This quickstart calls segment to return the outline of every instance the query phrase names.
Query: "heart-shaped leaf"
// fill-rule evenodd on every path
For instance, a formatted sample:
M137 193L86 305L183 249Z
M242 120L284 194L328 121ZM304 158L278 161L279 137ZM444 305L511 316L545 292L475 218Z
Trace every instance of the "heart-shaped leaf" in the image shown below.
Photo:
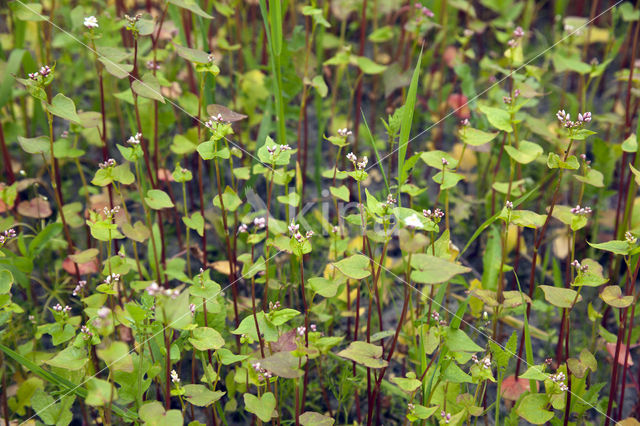
M625 308L629 306L633 303L633 295L622 296L622 292L620 287L616 285L605 286L599 296L604 302L611 306L615 308Z
M338 356L349 359L357 363L370 368L382 368L387 366L388 362L380 357L382 357L382 347L380 346L365 342L359 341L353 341L348 347L337 354Z
M146 193L145 201L149 207L155 210L159 210L167 208L171 208L175 206L167 193L161 190L151 189Z
M448 281L457 275L470 272L471 269L445 259L421 253L412 255L411 266L415 269L411 274L411 280L423 284L433 284L442 283Z
M259 397L249 393L245 393L244 396L245 409L249 412L255 414L258 418L264 422L268 421L272 418L276 403L274 393L268 392Z
M356 254L339 261L333 264L341 273L349 278L360 280L365 278L371 275L370 264L370 260L365 256L360 254Z
M215 350L221 348L225 343L224 339L220 333L216 330L208 327L197 327L193 332L193 336L188 339L191 344L198 350L202 351L211 350Z
M548 302L557 307L562 308L572 308L575 300L576 303L582 300L582 296L579 296L577 292L572 289L556 287L545 285L540 285L539 287L544 293L545 298Z

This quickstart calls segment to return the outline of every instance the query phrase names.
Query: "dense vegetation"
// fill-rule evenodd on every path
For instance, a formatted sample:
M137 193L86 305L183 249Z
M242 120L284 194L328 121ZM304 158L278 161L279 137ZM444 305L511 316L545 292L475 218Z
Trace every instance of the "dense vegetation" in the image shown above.
M640 160L638 142L640 8L629 2L462 0L74 0L13 0L0 6L0 358L0 417L3 424L284 424L307 425L358 424L638 424L640 401L638 274L640 267Z

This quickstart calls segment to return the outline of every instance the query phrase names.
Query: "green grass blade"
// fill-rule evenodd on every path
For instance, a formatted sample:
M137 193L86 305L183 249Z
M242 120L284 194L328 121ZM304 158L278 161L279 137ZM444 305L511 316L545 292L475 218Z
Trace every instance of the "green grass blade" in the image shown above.
M387 176L385 172L384 168L379 152L375 143L374 137L369 128L365 115L363 111L361 111L363 119L363 123L366 129L368 137L375 154L378 167L379 167L384 180L388 195L391 192Z
M79 385L77 385L51 371L47 371L22 355L1 344L0 349L9 357L33 373L45 380L61 388L65 394L72 393L81 398L85 399L87 396L87 390ZM131 421L138 420L138 415L126 409L123 409L115 405L111 405L111 411L126 421Z
M417 89L422 58L422 51L421 51L416 64L412 77L404 107L400 131L398 158L398 205L400 205L400 188L407 178L407 172L404 168L404 165L413 118L417 95Z

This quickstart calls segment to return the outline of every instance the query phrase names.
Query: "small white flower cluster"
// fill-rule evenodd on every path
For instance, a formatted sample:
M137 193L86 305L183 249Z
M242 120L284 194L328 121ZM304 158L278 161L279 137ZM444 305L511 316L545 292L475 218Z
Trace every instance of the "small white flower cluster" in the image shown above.
M441 160L443 166L448 166L449 164L449 162L446 158L442 157Z
M460 125L464 127L466 127L470 125L470 122L468 118L464 118L464 119L460 121Z
M113 218L117 212L118 213L120 210L120 206L114 206L114 208L110 209L108 207L104 207L103 210L104 215L109 219Z
M386 204L389 207L397 203L397 199L393 198L393 196L392 194L388 194Z
M119 281L120 279L120 274L118 274L112 273L111 275L107 276L103 282L105 284L111 285Z
M111 312L109 308L105 307L101 307L97 312L98 317L101 319L106 319L110 312Z
M351 132L353 131L346 129L348 128L342 128L337 130L338 135L345 138L353 133Z
M248 227L246 224L242 223L238 226L237 234L246 233L248 232Z
M585 215L590 214L592 213L592 209L589 207L581 207L580 205L576 205L576 207L575 207L570 210L572 212L571 213L579 215Z
M271 311L278 310L281 306L280 302L278 301L274 302L276 303L270 302L269 303L269 310Z
M4 231L4 233L0 234L0 246L4 245L6 243L11 239L15 238L17 234L13 228Z
M213 129L214 125L218 123L224 124L226 123L221 114L219 112L217 115L209 117L211 119L204 123L205 127L210 128L208 129Z
M512 210L513 208L513 202L509 201L506 201L505 206L508 210Z
M625 237L626 241L630 244L634 244L637 242L637 238L633 236L633 235L630 231L626 231L628 232L625 232Z
M568 386L565 385L564 381L566 377L563 372L558 372L558 373L554 375L550 375L549 378L551 381L558 384L561 391L563 391L563 392L568 390Z
M86 28L91 29L98 28L99 26L97 18L94 16L89 16L84 18L84 20L83 24Z
M152 282L149 286L147 286L145 290L149 295L154 296L161 295L163 294L168 297L172 299L176 299L180 294L179 290L175 289L164 289L159 286L156 282Z
M93 336L93 334L90 330L88 326L84 325L81 328L80 332L86 336L83 337L88 338L89 338Z
M298 326L300 327L297 327L296 332L299 336L304 336L306 331L306 327L302 326Z
M587 155L583 153L584 154L580 154L580 158L584 161L587 166L591 164L591 161L587 159Z
M254 226L258 228L258 229L262 229L266 227L266 218L264 217L259 217L254 219Z
M146 62L146 65L147 69L152 70L156 70L156 71L160 69L160 67L159 63L153 60L150 60Z
M580 272L586 272L588 269L588 265L581 265L579 261L576 259L570 264L573 266Z
M487 369L491 368L491 360L488 356L483 358L480 361L477 356L474 353L471 358L474 363L480 365L485 369Z
M54 311L60 312L67 313L71 311L72 309L70 306L66 305L64 307L60 304L58 302L53 308Z
M82 290L86 285L88 283L84 280L80 280L74 289L72 293L73 296L77 296Z
M304 237L299 231L299 225L294 222L290 222L292 223L287 227L295 239L300 243L304 242L307 239L311 238L314 234L315 233L311 230L307 231L305 236L304 234Z
M126 14L124 16L127 21L128 25L128 29L132 29L135 28L136 23L142 18L142 14L140 13L139 13L132 17Z
M139 145L141 141L142 135L142 133L138 132L136 134L130 137L126 142L132 145Z
M446 424L450 423L451 419L451 414L446 412L443 409L440 414L442 419Z
M434 13L428 8L423 6L419 3L415 3L415 8L424 16L428 18L432 18L434 17Z
M268 379L272 377L272 373L263 368L261 368L261 364L260 362L256 362L252 364L252 366L258 375L258 377L259 381L263 381L265 378Z
M29 73L28 76L30 79L36 81L41 75L43 78L48 76L51 72L51 68L49 66L45 65L46 66L43 66L37 71L33 73Z
M277 145L269 146L268 145L267 150L272 157L276 155L276 153L287 151L293 149L287 144L283 145L279 145L279 148Z
M192 316L195 316L196 310L196 305L192 303L189 306L190 311Z
M367 156L363 156L361 161L359 162L358 163L356 155L352 152L350 152L350 153L346 155L346 157L354 166L356 168L359 170L362 170L367 166L368 162L368 158Z
M171 375L171 379L172 383L177 384L181 383L180 382L180 379L177 372L176 371L172 369L170 375Z
M439 220L443 218L445 214L444 213L441 209L437 208L432 212L430 209L423 209L423 216L430 219L435 220Z
M518 26L513 32L512 34L514 38L520 38L524 37L525 34L523 29L521 28L523 27Z
M441 317L439 313L435 311L434 310L431 314L431 318L439 324L445 326L447 325L447 322L443 319L441 319Z
M98 165L100 169L104 169L110 167L112 167L116 165L116 160L112 158L111 158L106 161L102 163L98 163L100 164Z
M565 128L573 128L582 126L592 120L592 116L591 112L578 113L578 120L574 122L570 118L570 114L565 112L564 110L559 110L556 114L557 118Z

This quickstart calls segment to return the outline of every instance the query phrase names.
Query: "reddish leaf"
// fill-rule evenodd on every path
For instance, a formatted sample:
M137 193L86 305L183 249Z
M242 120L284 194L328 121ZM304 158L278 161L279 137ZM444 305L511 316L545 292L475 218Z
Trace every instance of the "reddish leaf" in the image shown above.
M525 392L530 391L530 385L529 380L520 378L516 380L515 375L510 375L503 380L501 388L503 398L507 400L517 401L520 396Z
M168 170L163 168L159 168L161 169L158 169L158 178L160 181L169 182L174 182L174 179L171 171Z
M20 202L17 209L19 214L28 217L42 219L49 217L52 213L52 211L48 201L41 197L38 197L31 200L25 201Z
M97 259L93 259L93 260L86 263L78 264L78 268L80 275L85 275L95 273L97 273L99 268L98 261ZM76 273L75 269L74 262L68 257L64 260L62 265L66 272L72 275Z
M621 343L617 361L619 365L624 365L624 355L626 351L626 344ZM606 347L607 351L612 358L613 359L615 355L616 343L606 343ZM626 364L633 367L634 363L631 357L631 353L630 352L627 358L628 363ZM631 349L633 349L636 345L632 345Z
M272 352L279 352L283 351L286 352L295 350L297 347L295 340L296 340L296 330L294 329L283 334L279 337L278 341L272 344Z
M456 116L461 119L470 118L470 111L469 107L467 103L468 101L467 97L462 94L452 94L448 96L447 104L455 111L453 111Z
M443 53L443 59L445 63L446 63L448 67L452 68L456 65L457 61L458 51L456 47L454 46L447 46L444 52Z

